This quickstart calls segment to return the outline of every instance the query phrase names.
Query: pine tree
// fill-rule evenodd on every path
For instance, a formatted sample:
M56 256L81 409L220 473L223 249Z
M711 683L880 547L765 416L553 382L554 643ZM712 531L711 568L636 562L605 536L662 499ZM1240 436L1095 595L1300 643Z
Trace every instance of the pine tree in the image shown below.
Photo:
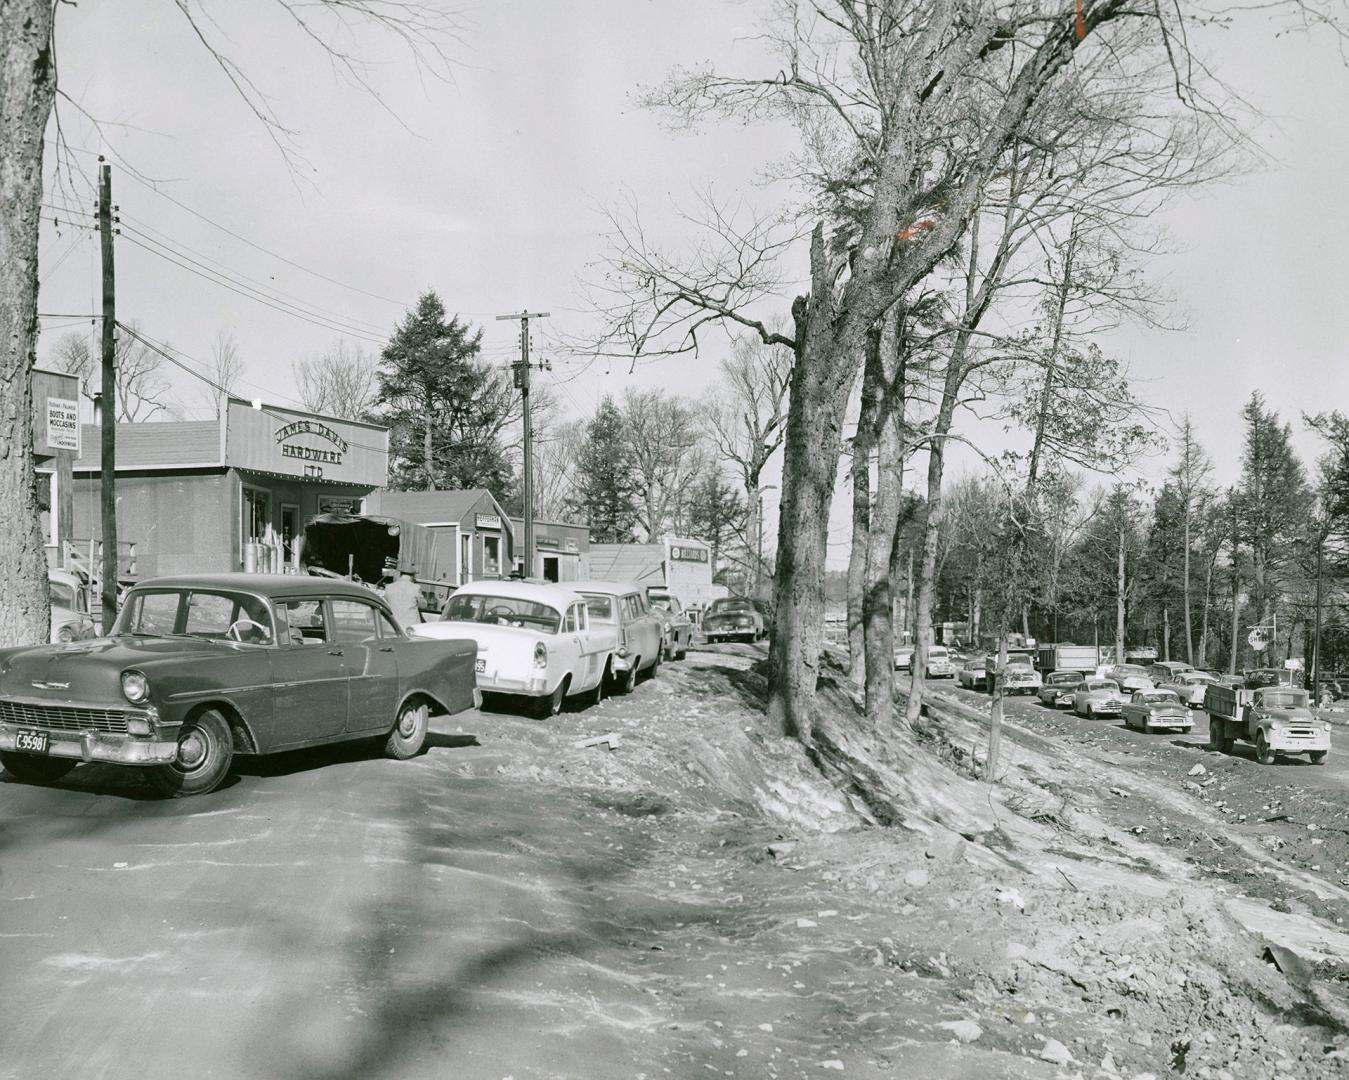
M707 542L711 548L712 568L715 573L728 545L736 536L745 534L747 511L744 498L738 488L727 481L716 467L708 467L696 481L689 495L686 511L691 537ZM756 553L750 552L751 565Z
M513 488L512 468L501 442L501 432L514 415L514 393L507 377L479 361L482 332L454 317L448 319L443 302L432 290L420 296L416 308L407 314L381 354L377 419L391 428L392 486L395 490L484 487L505 498Z
M631 470L628 440L622 416L611 397L606 395L586 428L585 438L576 465L576 489L570 501L570 507L590 525L592 543L630 543L635 541L635 527L638 520L637 489Z

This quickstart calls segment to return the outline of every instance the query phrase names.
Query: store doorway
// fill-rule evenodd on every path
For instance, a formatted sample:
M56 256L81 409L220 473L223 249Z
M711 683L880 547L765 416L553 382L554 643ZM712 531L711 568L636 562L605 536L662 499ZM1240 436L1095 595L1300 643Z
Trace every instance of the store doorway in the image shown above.
M560 580L559 571L559 558L555 556L546 556L542 558L543 572L543 577L545 581L555 583Z

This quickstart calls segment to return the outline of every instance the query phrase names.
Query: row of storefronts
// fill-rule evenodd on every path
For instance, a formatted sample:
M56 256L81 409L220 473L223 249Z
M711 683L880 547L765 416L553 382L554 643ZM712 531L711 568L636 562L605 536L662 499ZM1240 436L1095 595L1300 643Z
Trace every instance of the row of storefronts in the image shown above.
M589 529L584 524L535 520L533 566L524 567L522 519L511 517L488 490L394 492L385 490L389 468L388 430L382 427L229 397L216 420L124 423L116 427L117 510L122 572L128 579L204 571L299 572L315 567L330 573L378 576L387 560L414 570L421 582L450 588L472 581L521 575L558 582L613 576L622 570L606 552L602 569L593 565ZM52 566L96 566L101 526L100 428L79 422L79 389L76 377L38 370L34 379L34 440L42 481L44 533ZM700 600L712 583L707 546L691 540L623 547L645 553L640 573L645 584L678 584L688 603ZM306 529L315 538L317 524L341 525L353 517L378 519L379 562L365 561L359 574L354 557L333 554L333 545L306 544Z

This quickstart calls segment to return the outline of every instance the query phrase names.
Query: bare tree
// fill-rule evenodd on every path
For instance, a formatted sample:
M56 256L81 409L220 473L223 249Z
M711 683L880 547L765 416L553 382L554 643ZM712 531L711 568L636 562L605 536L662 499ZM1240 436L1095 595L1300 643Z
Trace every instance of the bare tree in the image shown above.
M568 507L574 494L575 483L574 472L578 453L584 441L586 422L582 417L536 429L534 445L534 501L536 517L542 520L565 520L568 516Z
M78 331L72 331L60 337L48 355L47 362L52 369L77 376L79 380L79 389L82 396L92 401L94 393L93 383L96 376L95 366L89 335Z
M222 327L217 333L212 345L211 366L208 373L211 383L201 382L195 401L198 410L213 419L219 416L225 399L236 392L243 372L243 361L239 354L237 343L232 332Z
M364 419L374 406L378 396L377 363L375 357L360 346L340 337L325 353L292 363L292 372L299 399L309 411L343 419Z
M684 400L661 389L637 390L629 389L624 392L620 408L631 454L632 475L636 485L640 514L639 523L649 543L676 527L680 505L705 462L698 452L698 428L694 412Z
M722 362L719 381L703 397L700 410L706 435L722 459L734 465L742 480L750 528L744 544L756 560L763 545L764 524L759 515L762 472L782 444L786 425L787 397L793 359L792 350L782 345L767 345L758 337L742 333L735 339L730 356ZM762 572L761 566L751 573L753 577Z
M1212 474L1212 465L1207 455L1196 439L1190 414L1186 413L1181 420L1177 433L1177 459L1170 472L1182 502L1183 526L1183 591L1186 662L1194 664L1194 640L1192 626L1192 590L1191 569L1193 540L1196 522L1202 520L1213 495L1209 482ZM1205 591L1204 632L1201 642L1201 655L1207 643L1207 606L1209 593L1208 582L1211 575L1212 560L1205 559L1208 566Z
M116 418L118 422L142 422L150 420L160 413L172 411L171 386L163 370L164 358L135 335L139 328L138 323L132 322L125 325L132 333L118 333L115 343Z

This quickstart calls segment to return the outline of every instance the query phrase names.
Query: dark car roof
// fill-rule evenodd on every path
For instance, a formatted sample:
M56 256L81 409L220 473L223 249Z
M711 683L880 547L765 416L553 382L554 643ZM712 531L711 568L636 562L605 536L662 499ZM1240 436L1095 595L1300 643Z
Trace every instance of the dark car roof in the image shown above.
M223 573L218 574L178 575L153 578L138 582L136 588L187 588L241 591L269 597L278 596L340 596L369 600L378 596L373 590L346 580L307 575L262 574L250 573Z

